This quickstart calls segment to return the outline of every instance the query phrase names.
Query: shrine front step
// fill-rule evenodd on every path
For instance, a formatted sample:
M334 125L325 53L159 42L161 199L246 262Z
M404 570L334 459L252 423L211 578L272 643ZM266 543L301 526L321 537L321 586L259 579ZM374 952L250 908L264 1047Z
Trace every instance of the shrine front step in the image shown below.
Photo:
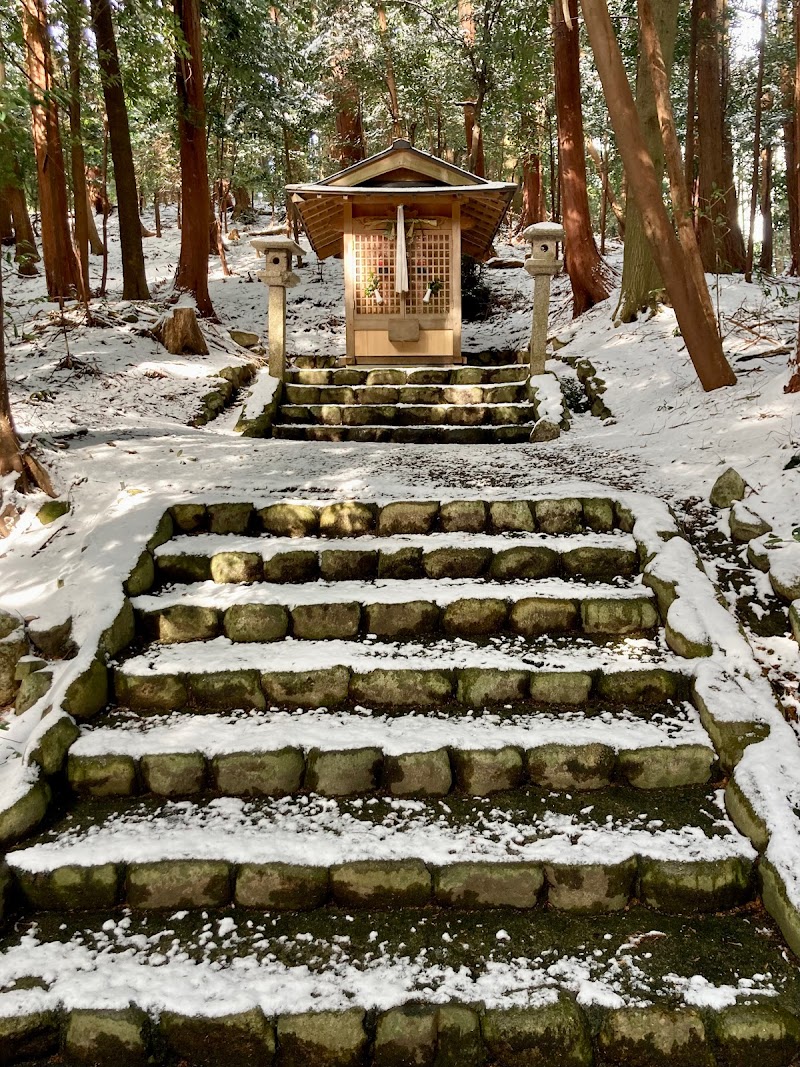
M340 426L389 425L422 427L443 425L456 426L514 425L536 422L535 407L527 403L515 404L478 404L460 405L440 404L412 405L316 404L304 405L286 404L281 407L278 420L279 424L292 423Z
M356 425L274 424L272 431L273 437L286 440L308 440L328 442L378 442L420 444L473 444L528 443L534 425L533 421L521 424L480 426L428 425L395 426L389 425Z
M377 368L355 367L314 369L308 368L292 368L287 371L286 382L291 385L322 386L391 386L398 387L408 385L424 386L467 385L494 385L526 382L529 376L529 366L520 364L496 366L408 367L385 367Z
M527 402L528 396L528 382L515 382L504 384L454 384L354 385L325 385L287 384L285 390L285 402L290 405L384 405L391 404L414 405L458 405L515 404Z

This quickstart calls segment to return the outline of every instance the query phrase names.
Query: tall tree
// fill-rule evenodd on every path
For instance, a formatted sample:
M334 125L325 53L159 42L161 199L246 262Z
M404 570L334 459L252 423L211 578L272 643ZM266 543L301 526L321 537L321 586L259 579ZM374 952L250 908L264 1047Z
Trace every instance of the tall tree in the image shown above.
M710 298L705 306L698 291L697 276L682 250L663 202L661 188L646 143L616 37L605 0L581 0L584 19L617 141L617 146L628 176L629 190L636 199L651 249L671 300L689 354L704 388L708 390L735 382L735 378L724 356L713 315L709 316ZM657 33L649 34L651 44L658 50ZM675 186L671 165L671 187Z
M210 204L206 142L206 121L199 0L174 0L174 14L185 44L185 49L176 51L175 63L180 149L182 221L180 255L175 287L194 294L199 314L208 317L215 317L208 289L209 230Z
M97 45L98 59L110 138L110 145L117 194L120 238L123 274L123 297L131 300L149 300L142 243L142 231L127 108L109 0L91 0L92 23Z
M30 89L33 139L37 163L42 246L48 295L54 300L79 296L82 300L87 297L69 228L67 190L54 81L47 12L44 0L22 0L22 19L26 50L26 66Z
M573 316L577 317L597 303L607 298L608 292L603 276L603 264L597 249L591 227L584 148L584 135L581 102L580 57L577 18L577 0L568 0L570 25L566 20L561 0L554 0L552 11L553 25L556 106L560 157L560 180L562 199L562 220L565 232L565 266L570 278L573 297Z
M705 271L722 273L745 270L745 246L738 215L738 204L730 150L730 137L726 130L725 101L723 82L726 63L724 53L724 0L698 0L697 81L697 123L699 155L698 198L698 239Z
M761 193L760 208L762 219L762 239L759 266L760 270L769 274L773 269L773 254L774 232L772 210L773 146L768 143L762 151L761 172Z
M759 167L761 159L761 144L766 41L767 31L767 0L762 0L760 12L760 30L755 105L752 162L751 193L745 271L745 277L748 282L752 281L754 250L754 233L756 213L759 202Z
M631 322L643 310L655 308L663 284L644 232L641 216L635 200L629 198L626 207L626 222L622 280L619 303L615 315L621 322ZM642 31L640 25L636 86L636 104L648 150L659 182L663 180L665 164L664 149L649 62L642 41ZM662 0L655 6L656 28L667 73L671 72L676 35L679 0Z
M89 217L88 200L84 193L86 186L85 161L81 120L81 40L83 25L82 15L83 5L77 0L69 0L67 10L68 26L70 150L73 198L75 240L82 277L88 291L89 285Z

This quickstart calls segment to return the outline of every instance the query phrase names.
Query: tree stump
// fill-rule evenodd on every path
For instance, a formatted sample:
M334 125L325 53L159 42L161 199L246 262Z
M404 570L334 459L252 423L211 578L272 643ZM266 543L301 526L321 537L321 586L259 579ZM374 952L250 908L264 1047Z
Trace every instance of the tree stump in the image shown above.
M208 347L197 321L196 309L192 307L184 307L178 306L170 310L157 324L153 331L155 336L171 354L208 354Z

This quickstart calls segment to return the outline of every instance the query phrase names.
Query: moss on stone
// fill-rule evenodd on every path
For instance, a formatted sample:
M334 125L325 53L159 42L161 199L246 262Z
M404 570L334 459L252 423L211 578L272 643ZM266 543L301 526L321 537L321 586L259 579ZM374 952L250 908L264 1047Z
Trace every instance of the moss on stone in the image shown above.
M281 640L287 635L289 627L289 614L285 606L274 604L257 604L236 604L229 607L224 613L223 628L225 636L235 642L251 642L266 643Z
M353 673L350 683L350 697L360 704L417 705L436 705L449 700L452 695L453 683L449 672L443 670L378 669L365 673Z
M483 1018L483 1032L492 1063L500 1067L552 1067L557 1064L561 1067L591 1067L593 1060L592 1047L587 1022L573 1000L561 995L556 1001L528 1008L495 1009L487 1011Z
M725 1067L784 1067L794 1061L800 1051L800 1020L784 1008L770 1002L736 1004L715 1013L711 1018L716 1044L722 1055Z
M60 1022L58 1014L54 1011L42 1011L30 1013L0 1016L0 1046L2 1050L0 1062L9 1064L33 1062L59 1052Z
M63 709L79 721L85 721L94 717L107 705L109 697L109 683L108 668L100 659L94 659L88 669L80 675L68 686L62 704Z
M586 914L607 913L624 909L634 893L637 870L636 858L617 863L599 864L546 864L545 874L548 885L547 898L551 906L560 910Z
M397 534L428 534L433 529L439 512L439 502L418 502L394 502L382 507L379 513L377 531L380 536L391 536Z
M595 790L609 786L614 769L615 755L610 747L597 743L580 745L554 744L540 746L527 752L526 757L528 774L532 782L545 788L557 790Z
M463 668L457 671L457 698L459 703L475 707L482 707L487 704L498 703L513 703L525 699L528 689L529 677L526 671L506 670L498 668Z
M446 906L463 907L507 907L529 909L537 905L544 878L541 866L525 862L462 862L447 865L438 869L434 878L434 897L437 902Z
M220 584L236 583L243 584L250 584L261 580L263 572L263 562L260 553L239 551L216 552L212 557L210 563L210 574L213 581Z
M50 500L41 506L36 513L36 517L42 525L49 525L69 512L71 508L69 501L55 500Z
M7 846L17 842L29 834L41 821L45 816L51 795L50 789L46 782L40 780L31 785L28 789L15 803L0 811L0 844Z
M242 907L270 910L304 911L321 907L329 896L329 873L326 867L273 862L269 863L245 863L240 866L237 873L234 897L236 904Z
M55 713L52 721L40 735L35 746L29 753L28 757L30 761L37 764L46 776L56 774L62 767L69 749L79 735L79 729L71 717L64 713L60 714Z
M364 581L377 577L379 554L377 550L349 550L323 549L320 553L320 577L326 581Z
M492 551L488 548L453 547L432 549L423 553L423 568L426 576L433 579L452 578L480 578L487 570L492 558Z
M523 757L519 750L510 746L493 750L453 750L452 759L457 789L472 796L486 796L496 792L512 789L519 785L524 775Z
M581 620L585 632L595 634L634 634L651 630L657 626L659 621L657 612L652 601L646 597L606 598L592 598L581 601Z
M380 775L382 763L382 753L380 749L372 747L334 751L313 748L308 752L305 782L306 787L313 792L328 796L356 795L371 792L376 788Z
M378 564L378 577L402 580L416 579L423 575L423 551L421 547L405 547L392 551L380 550Z
M117 703L132 710L150 712L172 711L185 707L188 702L188 691L184 681L180 676L163 674L153 675L138 675L130 674L118 669L114 671L114 686Z
M533 532L536 528L535 520L529 503L523 500L510 500L508 501L496 501L489 504L489 516L492 529L498 532Z
M276 1047L274 1026L257 1007L237 1013L208 1017L195 1017L169 1012L161 1012L159 1028L169 1051L181 1060L186 1060L194 1067L221 1067L224 1063L235 1067L266 1067L272 1062Z
M109 1064L123 1064L127 1067L143 1067L149 1061L145 1041L146 1015L139 1009L130 1007L122 1010L100 1009L88 1009L74 1010L70 1013L64 1035L64 1051L69 1062L90 1067Z
M449 603L442 611L442 628L447 635L470 637L494 634L504 629L508 614L508 605L505 600L485 598L467 598Z
M662 668L647 668L641 670L602 672L597 680L597 691L600 698L619 703L631 702L648 704L661 703L684 696L688 687L688 680L678 673Z
M451 501L442 504L440 508L439 519L442 530L446 532L461 532L476 533L481 532L485 529L487 517L487 505L482 501Z
M297 538L314 536L318 530L319 518L317 509L305 504L279 503L260 509L258 513L263 528L265 532L274 536Z
M743 857L734 856L715 860L676 861L647 857L640 857L640 897L647 905L660 911L685 914L726 910L746 903L753 895L753 862Z
M331 891L335 902L346 907L414 907L427 904L431 897L431 875L424 863L415 859L398 860L376 860L354 861L332 866L330 873Z
M363 1009L351 1009L343 1012L318 1012L280 1016L277 1022L277 1033L281 1056L281 1067L362 1067L368 1044L368 1038L364 1027L365 1019Z
M119 879L119 872L114 864L109 863L92 866L66 865L50 870L33 872L22 869L17 871L17 883L28 905L36 909L61 911L100 910L113 908L117 904Z
M325 506L320 512L319 529L322 536L339 538L360 536L374 531L377 508L372 505L351 501Z
M361 607L357 602L335 604L327 603L297 605L291 608L292 632L295 638L311 640L348 639L357 636L360 627Z
M433 1067L483 1067L486 1061L486 1053L481 1032L480 1019L477 1013L464 1005L456 1004L449 1004L440 1006L438 1013L438 1038L436 1058Z
M440 609L435 603L424 601L412 601L400 604L386 604L374 603L364 605L365 627L366 632L382 638L407 638L430 634L437 632L440 624Z
M16 714L21 715L48 694L52 683L52 671L48 669L41 669L30 673L23 678L17 691L14 703Z
M166 752L164 753L149 753L141 756L140 765L143 782L147 790L157 795L169 797L186 796L198 793L204 788L206 765L205 757L200 752Z
M334 707L342 704L347 700L350 681L350 670L343 665L315 670L292 672L275 671L263 673L261 679L263 690L268 700L278 704L284 704L294 707Z
M276 583L298 583L316 580L319 575L319 559L317 551L305 550L294 550L281 552L263 561L263 577L265 581Z
M580 499L565 499L541 500L535 501L534 508L538 528L543 532L551 534L562 534L579 533L583 528L583 509Z
M198 706L215 710L254 709L264 710L266 703L260 684L260 678L257 670L239 670L212 672L190 675L188 679L191 695Z
M566 671L537 671L530 674L529 692L533 700L553 704L582 705L588 700L592 684L592 677L589 673Z
M689 785L703 784L710 779L712 767L716 759L716 753L706 745L659 746L619 752L617 765L620 773L632 786L642 789L656 789L679 788Z
M208 524L208 513L204 504L194 503L173 505L170 509L175 529L183 534L191 534L201 532Z
M246 534L253 522L254 510L252 504L246 503L221 503L208 505L209 529L212 534Z
M196 604L172 604L141 616L145 628L153 638L163 644L181 643L212 640L220 634L222 623L222 615L220 609Z
M100 637L98 645L98 652L113 658L133 641L136 633L134 612L130 600L126 597L117 615L111 625L104 630Z
M87 755L70 754L68 761L68 778L71 788L78 794L100 797L130 795L136 791L136 765L132 755L108 753Z
M670 1010L659 1005L640 1008L623 1008L607 1013L598 1037L599 1048L611 1063L623 1067L714 1067L715 1062L700 1014L692 1009Z
M202 554L178 553L164 553L157 556L155 566L161 581L167 583L189 583L209 581L211 577L211 558ZM126 591L131 597L147 591L152 586L154 579L145 588L137 589L133 588L130 579L125 587Z
M432 1067L436 1053L438 1024L436 1007L432 1005L405 1005L383 1013L377 1020L373 1052L375 1063L381 1067Z
M437 750L423 752L388 755L384 758L384 779L387 790L392 796L440 796L448 794L452 787L452 775L449 755L447 749L442 748Z
M225 753L215 756L212 762L212 777L216 789L224 795L249 796L282 796L292 794L301 787L305 771L305 760L302 752L299 748L285 747L278 750L265 752L241 752Z
M606 498L583 498L582 503L584 519L586 527L595 532L607 533L613 531L615 520L613 501Z
M560 562L559 554L553 549L543 545L513 547L496 552L491 562L489 575L493 580L506 581L521 579L539 579L552 576L558 573Z
M516 632L526 636L538 636L555 632L571 631L577 628L580 616L577 604L572 600L540 597L520 599L512 605L510 612L510 626Z
M127 901L132 908L150 909L220 907L229 903L231 894L229 865L225 861L209 860L169 860L131 864L127 870L126 888Z

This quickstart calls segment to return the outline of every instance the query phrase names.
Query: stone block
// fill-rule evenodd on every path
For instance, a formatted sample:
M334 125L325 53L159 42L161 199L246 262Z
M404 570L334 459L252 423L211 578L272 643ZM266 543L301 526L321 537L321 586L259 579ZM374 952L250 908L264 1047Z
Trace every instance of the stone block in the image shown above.
M223 503L208 505L209 529L212 534L246 534L253 522L254 512L253 505L246 503Z
M345 665L315 670L292 672L268 672L262 674L261 679L263 690L268 700L274 703L306 708L331 707L341 705L347 700L350 681L350 670Z
M216 608L190 604L173 604L143 616L147 631L157 640L163 644L211 640L220 634L222 613Z
M534 509L538 527L542 532L550 534L565 534L580 533L583 528L583 508L580 500L574 499L555 499L553 500L539 500L535 502Z
M308 754L305 785L308 790L328 796L354 795L371 792L376 789L380 776L382 761L382 751L377 748L368 747L364 748L328 751L330 750L311 749Z
M228 863L214 860L181 860L171 859L167 860L131 864L128 869L126 890L128 903L131 907L151 910L214 907L223 907L231 900L230 871Z
M316 551L308 550L294 550L279 553L263 561L263 579L268 582L277 583L299 583L316 580L319 575L319 559Z
M529 909L537 905L545 877L540 865L524 862L461 862L439 868L434 875L434 897L437 903L461 908L484 907L505 907Z
M592 685L592 677L589 673L566 671L537 671L530 674L530 695L533 700L553 704L581 705L588 701Z
M134 611L130 600L125 597L121 608L111 625L102 632L98 644L98 654L106 655L113 658L134 640L136 632L136 628Z
M194 1067L221 1067L224 1063L241 1067L269 1067L274 1058L276 1045L274 1027L257 1007L237 1013L210 1017L196 1017L162 1011L159 1022L159 1029L169 1052L179 1060L186 1061Z
M136 792L136 767L134 759L130 755L109 753L94 755L77 755L71 754L68 758L68 779L71 787L76 793L99 797L131 795Z
M205 505L192 503L174 505L169 509L172 516L175 530L183 534L191 534L199 532L206 528L208 521L208 514Z
M21 869L16 872L17 884L28 905L38 910L55 911L69 911L102 910L114 908L118 900L119 873L115 865L109 863L95 866L68 865L51 870L32 872Z
M424 863L416 859L398 860L376 860L354 861L333 866L330 871L331 889L334 901L345 907L417 907L428 903L431 898L431 875Z
M501 632L505 627L508 614L508 605L505 600L485 598L468 598L452 602L442 609L442 628L446 634L465 637L482 636Z
M423 575L423 551L421 547L406 547L393 551L387 551L383 549L379 552L378 571L378 577L383 578L403 580L417 579Z
M316 535L319 523L319 517L317 509L306 504L278 503L258 510L259 518L264 531L274 536L294 538L311 537Z
M156 548L162 545L172 538L174 534L174 526L172 517L169 511L165 511L159 519L153 534L147 542L145 547L152 552Z
M123 1064L127 1067L144 1067L148 1062L148 1053L145 1042L147 1019L144 1012L133 1007L120 1010L92 1009L73 1010L69 1015L64 1034L64 1052L68 1063L96 1067L100 1065Z
M211 764L212 780L216 789L224 795L245 796L282 796L292 794L301 787L305 771L305 761L302 751L296 748L285 747L276 751L223 753L214 757Z
M327 867L322 867L274 862L270 863L245 863L240 866L236 878L234 899L237 906L267 910L283 910L294 911L313 910L325 904L329 893L329 875Z
M319 520L319 530L321 535L334 538L355 537L374 532L375 528L376 506L350 501L329 505L321 509Z
M210 571L212 580L219 584L237 583L248 584L262 580L263 566L262 556L258 553L239 551L216 552L211 558Z
M62 708L77 720L84 721L92 718L107 705L109 693L108 667L100 660L94 658L88 668L69 684L62 702Z
M161 581L165 583L190 583L207 581L211 579L211 561L208 556L177 552L173 554L159 554L154 566ZM135 596L147 592L155 582L155 574L149 584L144 588L133 587L130 579L124 584L125 592L130 596Z
M434 1067L484 1067L487 1058L481 1031L480 1019L477 1013L466 1006L454 1003L441 1006L438 1011L438 1038L437 1051Z
M367 673L353 673L350 683L350 697L360 704L422 705L438 705L449 700L452 695L453 684L449 671L440 670L390 669L377 669Z
M712 767L716 759L716 753L708 746L695 744L672 747L663 746L619 752L617 762L618 772L634 787L644 789L656 789L679 788L690 785L703 784L710 779Z
M615 522L614 508L612 500L604 498L584 498L582 502L584 519L587 529L597 532L605 533L613 531Z
M22 1014L4 1015L0 1017L0 1064L14 1064L38 1061L59 1052L60 1036L59 1016L54 1010Z
M510 500L508 501L496 501L489 504L489 512L491 528L498 532L532 532L537 528L529 502L522 500Z
M29 761L38 765L45 776L51 776L61 770L70 747L81 733L72 718L65 713L56 713L47 727L39 736L35 746L29 753Z
M784 1067L793 1062L800 1052L800 1022L797 1017L777 1004L766 1002L745 1004L736 1004L714 1013L711 1019L716 1046L720 1050L725 1067Z
M646 905L662 912L677 914L723 911L739 906L751 899L753 892L753 865L751 860L736 856L715 860L676 861L642 857L639 862L640 874L640 897Z
M280 1051L280 1067L363 1067L368 1045L368 1039L364 1026L364 1012L358 1008L340 1012L319 1012L281 1016L277 1022L277 1034Z
M140 766L143 783L148 791L157 795L169 797L186 796L200 792L203 788L205 779L206 763L204 756L198 752L176 753L148 753L141 757Z
M553 549L543 545L541 546L519 546L497 551L492 560L489 571L489 577L495 580L506 581L521 579L538 579L552 576L558 573L560 565L559 554Z
M181 709L186 706L188 699L188 691L184 681L180 676L162 674L152 675L135 675L116 670L114 674L114 686L117 703L132 710L147 712L163 712Z
M481 532L486 528L487 514L487 505L482 501L450 501L440 505L439 518L441 529L446 532L461 532L476 533Z
M531 431L529 440L533 443L537 443L551 441L560 437L561 430L559 424L543 417L538 420Z
M487 704L500 703L513 703L526 699L528 687L528 675L526 671L506 670L498 668L462 668L457 673L457 698L460 703L479 708Z
M48 627L43 627L36 621L31 621L28 626L28 633L31 641L36 651L49 660L74 658L77 653L77 647L72 635L72 616L59 623Z
M406 1005L388 1011L379 1016L376 1026L375 1042L373 1048L373 1060L375 1067L433 1067L436 1054L438 1025L437 1010L434 1005Z
M743 499L747 484L734 468L728 467L714 482L709 498L711 505L716 508L728 508L735 502Z
M449 755L446 748L431 751L384 756L384 779L387 790L391 796L439 796L448 794L452 787L452 775Z
M513 789L520 784L524 776L523 757L519 750L510 746L493 750L453 750L452 759L457 788L468 795L477 796L485 796L495 792Z
M537 636L548 633L570 631L578 628L580 616L577 604L573 601L551 598L535 597L520 600L513 604L510 611L510 626L516 632L526 636Z
M382 638L408 638L438 632L440 623L440 609L436 604L425 601L412 601L407 603L395 604L364 604L365 628L366 632Z
M285 606L274 604L254 604L233 604L224 613L223 630L226 637L235 642L252 642L265 643L282 640L288 634L289 624L289 614Z
M738 543L747 543L772 531L772 525L742 502L736 502L731 509L729 517L729 526L732 539Z
M557 909L585 914L604 913L622 910L626 907L634 892L637 869L636 858L619 863L599 864L546 864L545 875L548 885L547 897L550 905Z
M655 1005L643 1008L622 1008L607 1013L598 1037L599 1048L610 1064L621 1067L714 1067L715 1062L700 1014L692 1009L673 1010Z
M428 534L434 527L439 511L439 502L395 502L384 506L380 511L377 530L380 536L391 536L397 534Z
M650 704L662 703L685 695L688 685L686 678L674 672L661 668L650 668L641 670L602 672L597 681L597 695L602 699L620 703L631 702Z
M494 1009L487 1011L483 1018L483 1033L492 1064L498 1067L572 1067L591 1067L593 1056L589 1030L585 1019L575 1003L563 994L556 1001L526 1008Z
M40 780L35 783L16 801L10 806L0 810L0 845L7 846L17 842L28 835L32 829L40 823L46 814L51 795L50 789L46 782Z
M582 577L593 580L611 581L618 576L631 576L638 571L638 555L635 550L602 546L583 545L566 551L561 556L565 573L569 577Z
M326 581L364 581L374 579L378 573L378 566L379 554L376 550L348 550L325 549L320 552L320 577Z
M40 701L49 692L52 682L52 671L48 669L40 669L31 672L23 677L18 688L14 702L15 713L19 716Z
M297 605L291 609L292 629L294 638L314 640L337 639L348 639L357 636L360 627L361 611L360 605L355 603L330 604L329 603Z
M444 547L423 552L423 568L426 576L433 579L452 578L475 578L483 576L488 569L493 554L489 548Z
M29 646L23 628L20 626L0 639L0 707L10 704L14 701L18 689L17 674L17 667L21 659L28 654Z
M213 672L189 675L189 686L194 702L200 707L214 710L255 709L265 709L266 703L261 689L258 670L242 670Z
M648 598L609 598L584 599L581 604L581 616L583 628L586 633L599 634L632 634L649 631L657 627L659 620L657 611L652 600Z
M530 779L535 785L554 790L595 790L609 786L614 770L615 752L608 746L598 743L580 745L558 744L554 743L540 746L527 752L527 768Z

